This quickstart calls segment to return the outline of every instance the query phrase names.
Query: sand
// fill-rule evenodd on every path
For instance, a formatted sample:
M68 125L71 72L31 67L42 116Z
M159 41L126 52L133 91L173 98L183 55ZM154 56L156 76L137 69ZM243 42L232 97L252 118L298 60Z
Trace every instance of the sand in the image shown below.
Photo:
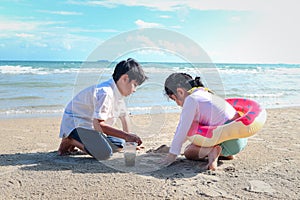
M133 131L141 134L144 149L138 150L136 163L135 167L126 167L124 163L123 152L117 153L109 160L100 162L87 155L80 154L68 156L57 156L57 149L60 142L58 135L61 117L14 119L0 119L0 146L1 150L0 161L0 199L194 199L299 199L300 189L300 127L300 108L268 109L268 119L263 129L253 137L249 138L249 143L245 150L236 156L236 160L225 160L219 161L218 171L202 171L199 166L204 166L207 161L188 161L181 155L175 163L168 167L163 168L156 163L166 154L152 151L163 144L169 145L178 120L178 114L132 116Z

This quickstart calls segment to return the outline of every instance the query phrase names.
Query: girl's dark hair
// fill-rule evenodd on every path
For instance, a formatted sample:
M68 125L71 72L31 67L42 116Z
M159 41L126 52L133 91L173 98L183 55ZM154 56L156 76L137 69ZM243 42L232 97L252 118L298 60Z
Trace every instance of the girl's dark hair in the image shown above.
M134 80L136 80L139 85L140 85L148 78L145 74L143 70L141 65L138 62L131 58L126 59L128 60L124 60L118 63L115 68L114 71L113 75L112 75L115 82L117 82L123 74L127 74L129 78L129 81Z
M164 84L165 89L165 93L169 96L174 94L176 95L177 88L183 88L187 90L187 91L194 87L205 87L203 83L201 82L200 77L195 77L195 79L193 79L191 75L184 73L174 73L170 75L169 76L165 81L165 86Z

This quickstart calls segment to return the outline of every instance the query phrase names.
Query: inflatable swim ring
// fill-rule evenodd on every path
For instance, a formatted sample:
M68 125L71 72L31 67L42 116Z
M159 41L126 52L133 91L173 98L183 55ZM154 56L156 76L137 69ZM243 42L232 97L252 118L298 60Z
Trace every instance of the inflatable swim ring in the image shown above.
M204 126L199 124L197 131L191 132L188 133L188 140L194 144L199 146L208 147L216 145L228 140L240 138L244 138L249 137L253 135L259 131L263 126L266 120L266 110L261 107L258 103L253 100L242 98L230 98L225 100L232 105L237 111L241 116L233 121L229 123L223 125L217 126Z

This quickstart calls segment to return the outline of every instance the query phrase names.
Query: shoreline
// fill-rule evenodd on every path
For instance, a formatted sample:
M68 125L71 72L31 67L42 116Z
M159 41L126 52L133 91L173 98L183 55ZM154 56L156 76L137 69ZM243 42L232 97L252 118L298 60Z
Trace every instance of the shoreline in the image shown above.
M181 199L264 199L298 199L300 188L299 167L300 163L299 118L300 107L267 109L268 116L264 127L255 135L249 138L247 147L232 160L219 161L217 171L201 171L199 166L204 166L207 161L191 161L180 155L174 164L165 168L157 168L157 162L166 155L162 153L145 153L164 144L169 146L177 125L179 114L155 115L138 115L132 116L134 133L140 135L143 141L144 149L139 150L137 155L138 167L124 168L123 153L115 153L111 159L99 162L87 155L57 156L57 149L60 142L59 135L60 117L48 117L4 119L0 120L0 177L0 192L3 199L125 199Z
M9 120L16 119L21 119L40 118L55 118L62 117L63 113L64 112L59 112L61 113L51 113L43 114L37 113L31 114L25 113L27 114L0 114L0 120L6 120L11 119ZM180 114L180 110L173 110L175 111L171 111L162 113L156 113L152 114L146 113L129 114L129 116L136 116L153 115L157 115L166 114L164 115L173 114ZM287 105L285 106L275 107L269 108L265 108L268 113L268 110L288 109L299 109L300 107L300 105Z

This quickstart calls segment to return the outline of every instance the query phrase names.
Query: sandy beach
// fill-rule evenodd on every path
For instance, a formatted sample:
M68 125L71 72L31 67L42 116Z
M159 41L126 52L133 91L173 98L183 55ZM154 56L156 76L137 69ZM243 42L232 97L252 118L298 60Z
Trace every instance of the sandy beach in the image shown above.
M205 165L207 161L188 161L181 155L175 163L168 167L162 168L156 163L166 154L152 151L164 144L169 146L177 124L179 114L156 115L144 115L132 116L133 132L139 134L143 140L143 149L138 150L136 167L124 167L123 153L117 153L109 160L100 162L86 155L57 156L57 149L60 142L58 135L61 117L12 119L0 119L0 147L1 151L0 158L0 199L213 199L299 199L300 189L300 134L300 107L294 108L271 109L267 110L268 118L264 128L254 136L249 139L248 145L244 151L237 155L236 159L219 161L219 167L217 171L202 171L199 166Z

